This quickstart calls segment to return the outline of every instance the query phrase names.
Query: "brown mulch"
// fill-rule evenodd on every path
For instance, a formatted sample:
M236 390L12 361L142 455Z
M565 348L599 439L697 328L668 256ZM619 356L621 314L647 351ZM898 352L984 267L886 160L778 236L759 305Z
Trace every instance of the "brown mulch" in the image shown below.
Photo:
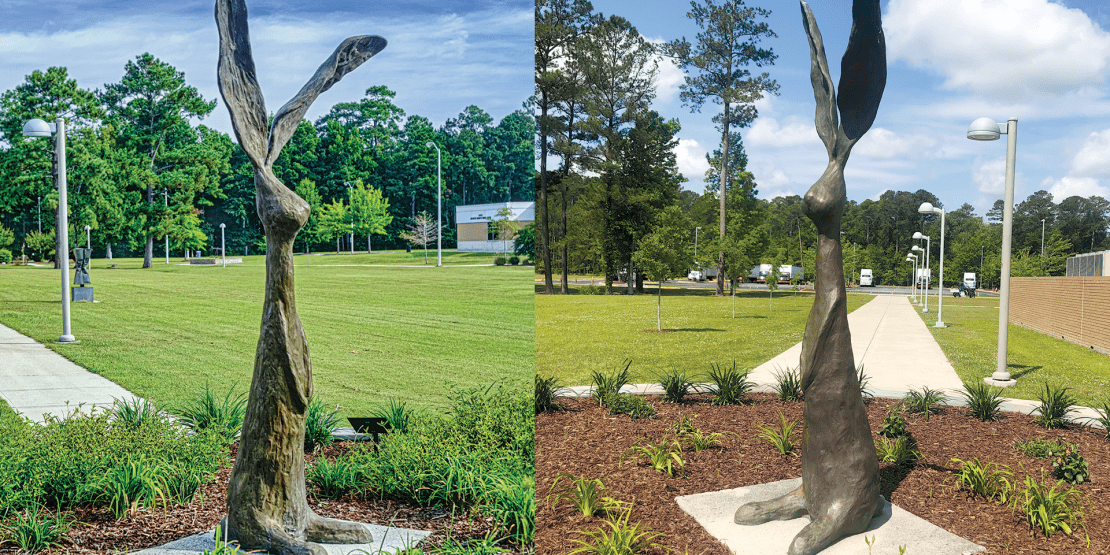
M67 536L68 542L51 552L82 554L129 552L154 547L214 528L225 515L226 487L232 470L228 467L220 470L214 480L203 486L193 503L148 510L118 520L105 508L78 507L71 512L76 521ZM461 542L485 537L494 527L492 519L481 515L455 514L441 508L427 507L399 501L349 495L337 500L314 498L310 485L308 504L318 515L394 527L431 531L431 535L418 545L425 549L442 545L449 532L452 539ZM353 442L338 442L333 445L305 455L309 464L319 456L334 458L350 448ZM228 465L232 461L237 444L232 446ZM0 548L0 552L14 552L9 545Z
M559 402L568 410L536 415L537 555L562 554L580 546L571 539L590 539L577 531L610 530L599 517L584 517L564 501L552 510L546 498L556 477L562 473L601 479L610 497L633 504L631 520L665 535L656 540L668 549L653 549L652 553L687 553L693 555L728 555L728 550L678 507L675 497L800 477L800 454L783 456L759 437L759 425L777 425L780 411L789 419L799 421L793 437L799 446L803 402L783 403L768 394L754 394L754 403L744 406L710 406L707 396L694 396L692 402L679 405L661 402L660 397L647 397L658 413L654 419L631 420L625 415L610 415L590 399L564 399ZM923 416L907 416L908 427L925 459L909 468L880 464L882 494L895 504L951 532L985 547L988 554L1052 553L1110 553L1110 444L1101 430L1078 426L1063 430L1047 430L1036 425L1028 415L1007 413L997 422L978 422L963 407L946 407L926 421ZM1076 486L1085 498L1085 527L1069 536L1061 532L1049 537L1032 533L1020 513L1012 514L1010 508L956 491L951 477L960 465L951 458L1008 464L1019 482L1028 474L1040 479L1042 469L1051 472L1051 461L1026 456L1012 447L1016 440L1063 438L1076 445L1088 464L1092 481ZM642 438L654 444L674 436L671 427L682 415L693 418L694 427L708 433L728 431L719 447L697 453L683 450L685 476L670 477L630 458L619 465L622 454ZM878 430L889 407L899 401L878 398L867 406L872 431Z

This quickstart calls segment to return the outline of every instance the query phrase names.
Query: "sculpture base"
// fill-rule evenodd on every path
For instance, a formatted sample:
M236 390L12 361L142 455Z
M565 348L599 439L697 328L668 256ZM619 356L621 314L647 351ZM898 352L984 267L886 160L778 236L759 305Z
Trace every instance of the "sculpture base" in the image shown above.
M808 518L769 522L753 526L744 526L733 523L733 515L737 508L745 503L775 498L795 490L801 483L801 478L708 493L677 497L676 502L713 536L727 546L731 552L740 555L785 555L792 539L809 522ZM938 555L963 555L984 551L984 548L948 532L886 501L881 515L874 518L865 533L846 537L822 551L822 555L857 555L870 552L864 538L875 538L870 553L874 555L897 555L899 546L907 546L906 553L928 553Z
M329 554L344 555L351 553L375 553L380 549L386 553L394 553L406 549L427 537L431 532L366 524L373 536L373 544L320 544ZM193 535L161 546L139 551L132 555L191 555L215 549L214 530Z
M81 301L86 302L94 302L93 293L93 286L85 286L83 287L71 287L71 300L75 302Z

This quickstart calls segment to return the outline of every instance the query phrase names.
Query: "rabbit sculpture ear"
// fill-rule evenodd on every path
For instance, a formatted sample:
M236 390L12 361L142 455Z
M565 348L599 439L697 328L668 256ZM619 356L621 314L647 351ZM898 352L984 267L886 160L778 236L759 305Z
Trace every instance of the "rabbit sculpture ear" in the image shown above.
M298 93L278 111L274 118L269 137L269 145L266 160L271 165L293 134L307 110L317 96L327 90L344 76L385 48L387 40L375 34L346 38L319 68L314 75Z
M267 115L263 96L257 81L249 37L246 6L243 0L216 1L215 13L220 43L218 67L218 83L221 94L228 108L237 140L255 167L262 167L266 152L267 136Z
M835 157L838 123L836 94L831 76L829 71L823 44L822 36L815 19L808 4L802 0L801 5L803 20L803 26L807 34L811 56L811 81L814 91L816 106L815 126L819 136L825 145L830 157Z
M874 122L885 87L887 73L884 35L882 30L879 0L853 0L853 24L848 45L842 60L841 75L839 86L840 95L837 101L841 117L841 129L845 138L854 143L866 133Z

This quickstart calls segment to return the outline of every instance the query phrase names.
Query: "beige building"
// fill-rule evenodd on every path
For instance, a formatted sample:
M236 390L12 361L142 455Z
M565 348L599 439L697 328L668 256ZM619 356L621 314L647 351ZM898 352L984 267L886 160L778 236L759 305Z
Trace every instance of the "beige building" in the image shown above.
M534 220L535 202L510 202L460 206L456 206L456 216L458 252L511 252L513 248L512 237L499 237L497 221L504 220L510 221L515 229L522 228Z

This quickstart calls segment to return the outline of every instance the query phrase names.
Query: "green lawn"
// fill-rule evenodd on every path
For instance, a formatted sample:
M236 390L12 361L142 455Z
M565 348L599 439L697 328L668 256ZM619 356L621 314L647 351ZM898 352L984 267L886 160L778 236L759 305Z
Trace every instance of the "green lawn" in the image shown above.
M744 291L736 296L736 318L732 318L732 301L730 297L717 298L711 289L663 288L662 323L665 333L656 333L656 298L654 286L647 287L645 295L579 295L580 286L571 285L572 295L535 295L535 371L542 376L557 376L564 385L587 385L590 381L590 372L596 370L610 372L623 366L624 359L632 359L633 383L652 383L659 372L673 367L703 375L713 362L729 364L734 361L742 368L755 368L801 340L813 297L812 293L777 292L771 302L766 291ZM872 299L871 295L848 295L848 309L852 311Z
M1010 324L1008 334L1007 363L1010 373L1017 381L1017 385L1005 389L1004 395L1008 397L1035 400L1038 392L1046 380L1053 385L1070 387L1082 405L1089 406L1096 401L1104 399L1110 389L1110 357L1071 343ZM943 319L948 328L935 328L937 304L935 298L930 299L930 313L920 315L963 381L978 381L993 374L996 366L999 298L955 298L945 297L943 308Z
M314 263L296 268L296 288L299 313L306 332L312 359L316 395L332 405L341 405L341 416L364 416L391 396L407 402L410 407L439 408L447 406L445 384L484 385L506 378L516 387L529 387L533 365L532 267L433 267L388 267L340 266L336 263L408 263L406 253L303 257ZM175 407L208 382L214 389L248 390L260 323L265 274L262 257L247 257L244 263L219 267L156 263L153 269L140 269L141 259L94 260L90 272L98 304L72 303L72 329L80 344L55 345L61 326L58 272L49 268L0 266L0 322L36 339L79 364L162 406ZM492 255L452 254L443 258L446 264L490 263Z

